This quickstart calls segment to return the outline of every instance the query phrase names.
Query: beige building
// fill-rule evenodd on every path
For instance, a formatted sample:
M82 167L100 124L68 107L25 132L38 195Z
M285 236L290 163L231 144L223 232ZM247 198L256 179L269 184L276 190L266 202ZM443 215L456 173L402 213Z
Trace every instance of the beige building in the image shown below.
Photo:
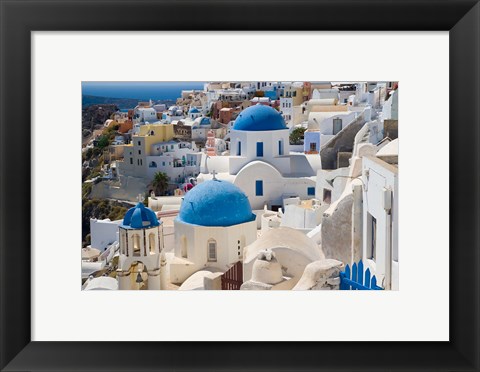
M292 125L292 120L294 115L293 111L295 106L299 106L303 101L303 85L300 83L294 83L292 84L286 84L283 94L280 98L280 106L279 108L285 121L289 127Z

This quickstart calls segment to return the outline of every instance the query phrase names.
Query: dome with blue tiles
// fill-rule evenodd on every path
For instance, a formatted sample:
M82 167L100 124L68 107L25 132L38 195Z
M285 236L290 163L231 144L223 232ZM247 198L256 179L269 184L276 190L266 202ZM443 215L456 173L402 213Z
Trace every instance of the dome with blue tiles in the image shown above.
M134 207L129 209L126 213L123 220L121 227L134 229L149 228L159 226L159 221L154 211L149 208L145 207L143 203L139 203Z
M245 223L255 220L255 216L252 212L247 196L236 186L229 182L215 179L203 182L192 188L185 196L177 219L182 222L196 225L207 226L218 226L225 227Z
M251 131L266 131L287 129L285 122L281 114L273 108L265 105L257 104L258 105L251 106L241 112L235 121L233 127L234 130Z
M189 113L199 113L199 111L196 107L192 107L191 109L190 107Z
M210 118L206 117L197 117L194 121L192 127L192 129L197 129L201 127L205 127L204 128L211 125Z
M211 123L210 118L206 117L202 117L200 123L200 125L210 125Z

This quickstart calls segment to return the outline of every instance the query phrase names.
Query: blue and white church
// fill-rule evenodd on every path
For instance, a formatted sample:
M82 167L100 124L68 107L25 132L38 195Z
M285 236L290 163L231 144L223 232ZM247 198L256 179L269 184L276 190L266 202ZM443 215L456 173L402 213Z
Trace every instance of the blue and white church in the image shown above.
M303 199L314 198L317 170L321 169L320 154L290 153L289 136L289 131L281 114L272 107L258 104L243 110L236 119L230 133L230 154L223 156L209 156L203 153L201 164L200 173L197 179L199 183L214 178L230 182L241 189L248 198L251 208L257 210L267 208L272 209L283 207L283 200L290 197L299 197Z
M175 283L182 283L197 271L207 269L217 272L225 272L235 263L243 260L244 247L254 242L257 237L257 225L247 197L244 192L232 183L214 178L197 185L186 194L177 217L174 221L175 241L174 260L169 264L170 274L170 282Z
M162 288L161 277L161 256L163 248L163 227L161 221L159 221L154 211L144 206L144 203L139 203L134 207L129 209L126 213L122 222L119 226L119 242L120 248L117 275L120 290L124 290L135 289L145 280L148 290L158 290Z

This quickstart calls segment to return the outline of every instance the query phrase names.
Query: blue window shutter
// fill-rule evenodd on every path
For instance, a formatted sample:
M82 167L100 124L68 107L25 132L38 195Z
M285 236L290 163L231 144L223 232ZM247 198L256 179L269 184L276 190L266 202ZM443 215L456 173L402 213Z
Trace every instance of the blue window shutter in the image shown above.
M310 196L315 195L315 187L308 187L307 192L308 195Z
M257 157L263 157L263 142L257 142Z
M263 181L261 180L256 180L256 196L263 196Z

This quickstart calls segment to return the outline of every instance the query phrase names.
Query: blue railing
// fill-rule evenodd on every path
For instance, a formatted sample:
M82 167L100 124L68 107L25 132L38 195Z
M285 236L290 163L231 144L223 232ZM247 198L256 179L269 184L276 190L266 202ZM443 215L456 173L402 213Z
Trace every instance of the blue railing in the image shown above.
M340 272L340 290L382 290L384 289L377 285L377 280L375 275L372 276L369 268L368 267L364 273L364 266L362 261L360 260L358 264L356 263L353 264L351 270L349 265L346 265L345 271Z

